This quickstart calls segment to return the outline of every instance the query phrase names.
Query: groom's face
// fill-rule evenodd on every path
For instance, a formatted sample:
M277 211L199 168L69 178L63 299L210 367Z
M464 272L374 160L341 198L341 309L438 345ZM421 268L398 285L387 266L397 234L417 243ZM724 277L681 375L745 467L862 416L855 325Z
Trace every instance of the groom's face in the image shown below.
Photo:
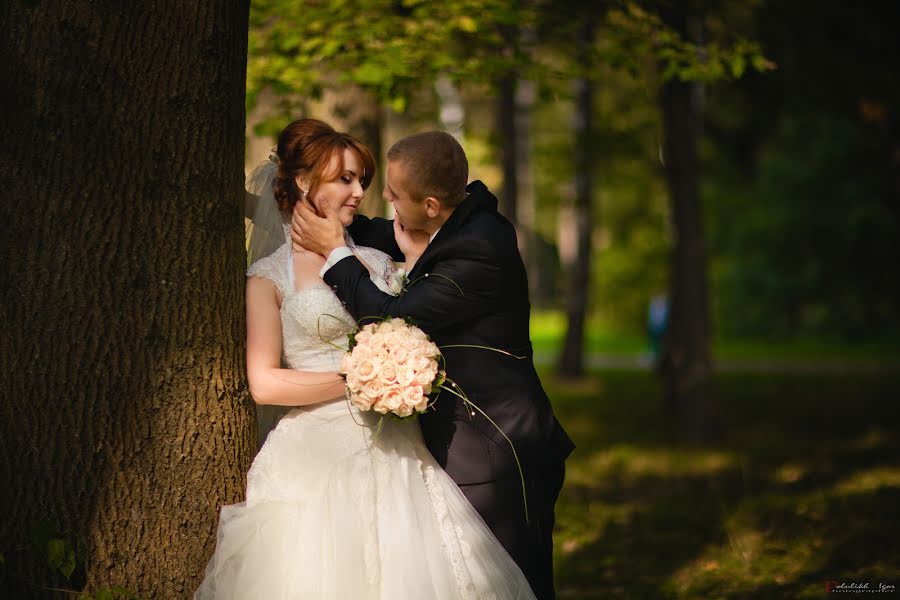
M396 161L389 161L387 167L383 194L384 198L393 204L397 219L404 228L415 230L425 230L428 219L425 203L413 199L409 192L406 183L406 171L404 165Z

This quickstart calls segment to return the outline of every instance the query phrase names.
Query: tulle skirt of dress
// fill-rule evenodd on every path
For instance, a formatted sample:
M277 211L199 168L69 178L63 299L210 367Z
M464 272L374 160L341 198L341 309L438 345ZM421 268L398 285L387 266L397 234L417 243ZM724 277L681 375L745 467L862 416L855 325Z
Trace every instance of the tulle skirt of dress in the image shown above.
M194 599L285 600L289 599L382 600L528 599L535 598L524 576L447 474L435 462L425 446L416 420L377 419L375 415L355 411L343 399L289 412L271 432L248 473L247 501L221 509L216 551L207 568L205 578Z

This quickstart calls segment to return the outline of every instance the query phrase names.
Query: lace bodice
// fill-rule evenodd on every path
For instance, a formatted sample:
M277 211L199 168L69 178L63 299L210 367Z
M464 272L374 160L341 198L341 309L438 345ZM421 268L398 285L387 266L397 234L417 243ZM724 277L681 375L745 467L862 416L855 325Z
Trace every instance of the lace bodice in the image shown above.
M282 324L282 358L289 368L307 371L338 371L341 357L347 347L347 336L356 326L355 321L329 286L323 280L314 286L294 291L290 247L286 242L274 253L252 264L247 272L247 276L259 276L272 281L280 292L283 299L280 311ZM358 246L351 246L353 250L373 272L371 279L382 291L388 293L388 282L396 270L389 256L373 248Z

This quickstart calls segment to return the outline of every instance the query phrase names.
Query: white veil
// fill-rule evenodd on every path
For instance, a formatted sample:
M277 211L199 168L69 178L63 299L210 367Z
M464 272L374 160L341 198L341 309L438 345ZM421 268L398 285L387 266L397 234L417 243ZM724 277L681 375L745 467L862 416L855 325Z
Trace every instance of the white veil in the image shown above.
M278 170L277 157L273 156L258 165L246 180L246 201L245 214L252 215L252 220L247 247L247 266L275 252L286 240L285 226L287 221L279 210L275 201L272 186ZM256 404L257 422L257 443L259 448L264 443L269 432L292 407Z
M248 205L245 214L252 214L252 222L247 249L247 266L271 254L286 242L285 226L288 222L279 210L275 200L272 187L278 170L277 158L273 155L267 160L259 164L248 177L246 181L247 200ZM255 203L255 207L250 208L250 203Z

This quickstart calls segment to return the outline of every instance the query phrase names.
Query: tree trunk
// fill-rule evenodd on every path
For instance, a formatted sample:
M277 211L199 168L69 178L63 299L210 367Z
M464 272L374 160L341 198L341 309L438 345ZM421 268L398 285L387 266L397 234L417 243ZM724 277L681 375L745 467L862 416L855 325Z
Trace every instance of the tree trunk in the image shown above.
M536 207L532 172L531 133L531 116L537 93L535 83L518 77L514 71L497 81L498 95L495 108L495 123L499 136L503 181L499 202L499 211L517 227L518 246L528 273L529 289L533 298L543 284L536 244L535 219ZM523 33L522 37L530 42L530 35Z
M663 344L660 366L665 382L666 403L673 422L678 426L677 437L690 441L707 439L713 432L711 417L713 402L706 255L699 192L700 168L698 154L702 109L701 83L672 80L664 84L661 93L664 141L664 168L669 192L675 239L670 276L670 308L668 329ZM674 24L684 34L688 33L688 18L682 15Z
M452 135L458 142L463 143L463 139L465 119L465 108L459 90L454 82L447 75L439 75L435 83L435 91L438 98L439 108L439 119L442 130Z
M0 340L0 378L3 382L0 452L3 468L1 544L7 568L6 597L42 597L45 585L95 591L121 585L146 599L190 597L214 548L219 507L243 499L244 475L255 450L253 409L245 379L243 200L244 106L248 3L176 1L129 5L106 0L89 3L62 1L5 3L0 10L0 73L5 84L0 92L0 187L2 191L0 249L0 315L6 331ZM71 581L48 572L44 546L35 558L23 549L35 543L34 524L53 519L63 537L82 549Z
M503 182L499 200L499 210L509 221L518 226L517 203L517 160L516 97L516 88L517 78L514 73L509 73L498 81L497 86L498 92L495 111L496 123L496 130L499 136L499 144L501 159Z
M346 85L340 88L327 91L321 103L317 103L316 110L312 115L322 119L337 130L349 133L365 144L372 154L376 164L376 172L362 202L359 212L369 215L382 215L386 201L382 198L384 165L382 143L383 120L381 103L372 92L358 86ZM317 116L315 112L322 112Z
M575 143L575 182L574 219L576 230L576 251L574 261L569 270L566 307L567 329L558 366L559 374L566 377L581 377L584 373L584 348L586 317L590 284L591 254L591 241L594 224L593 219L593 187L592 176L593 158L592 139L593 107L593 81L586 76L575 81L575 113L573 123ZM593 43L595 26L593 20L588 17L581 28L582 65L586 70L587 50Z

